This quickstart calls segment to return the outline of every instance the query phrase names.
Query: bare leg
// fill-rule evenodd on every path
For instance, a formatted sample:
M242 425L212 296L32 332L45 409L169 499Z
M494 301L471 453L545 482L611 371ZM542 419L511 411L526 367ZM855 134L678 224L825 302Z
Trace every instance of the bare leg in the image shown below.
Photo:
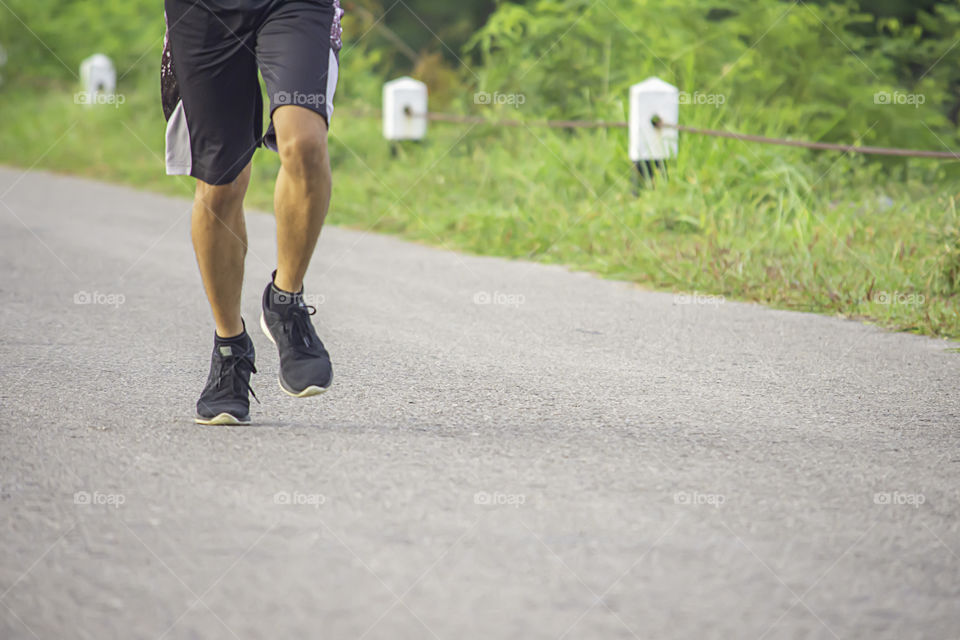
M275 285L281 290L295 292L300 290L329 206L332 183L331 171L327 147L327 127L323 118L311 110L293 105L286 105L276 109L273 114L273 123L276 131L281 164L275 191L275 213L277 229L278 263Z
M212 311L217 333L220 337L228 338L238 335L243 331L241 316L241 297L247 240L243 208L243 200L250 177L249 163L235 181L229 184L214 186L198 180L193 209L191 229L194 248L205 289Z

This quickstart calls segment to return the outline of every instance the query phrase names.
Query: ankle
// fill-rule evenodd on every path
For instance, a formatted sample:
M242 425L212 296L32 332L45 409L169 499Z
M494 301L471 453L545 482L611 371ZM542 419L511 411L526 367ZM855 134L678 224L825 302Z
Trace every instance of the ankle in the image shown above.
M279 269L274 273L273 282L273 286L281 292L294 294L301 292L303 285L302 278L298 281L283 273Z
M219 340L229 341L240 338L246 334L244 321L241 318L239 323L225 325L217 324L215 333L215 337Z

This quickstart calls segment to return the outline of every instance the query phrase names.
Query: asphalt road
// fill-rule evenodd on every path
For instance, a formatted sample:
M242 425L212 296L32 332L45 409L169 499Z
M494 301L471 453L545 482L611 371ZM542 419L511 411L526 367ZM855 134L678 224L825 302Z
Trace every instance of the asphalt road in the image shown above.
M277 356L263 334L254 332L259 370L251 427L199 427L191 419L206 373L213 334L189 242L188 201L75 179L2 168L0 188L0 638L353 638L960 638L960 355L942 341L888 332L842 319L778 311L700 296L675 297L554 267L461 255L346 229L326 229L306 284L337 374L330 393L313 399L289 399L276 385ZM259 295L274 264L272 217L249 214L250 242L244 305L249 325L256 326Z

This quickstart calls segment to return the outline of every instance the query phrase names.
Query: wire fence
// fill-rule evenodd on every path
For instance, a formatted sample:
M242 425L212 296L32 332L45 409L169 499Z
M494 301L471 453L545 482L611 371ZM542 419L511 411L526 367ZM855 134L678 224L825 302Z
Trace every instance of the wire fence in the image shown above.
M683 132L714 137L733 139L747 142L804 148L809 149L875 155L935 159L960 160L960 152L923 150L870 146L864 146L785 139L738 133L659 122L654 122L654 127L675 129Z
M671 129L690 134L738 140L744 142L775 145L816 150L884 156L948 160L960 161L960 152L909 149L820 142L770 137L668 123L655 118L652 123L655 128ZM484 125L499 127L541 127L570 129L627 128L630 123L623 121L534 120L501 119L493 120L485 117L435 112L415 113L406 110L406 115L413 118L423 118L432 122ZM380 117L382 111L351 111L351 115L359 117Z

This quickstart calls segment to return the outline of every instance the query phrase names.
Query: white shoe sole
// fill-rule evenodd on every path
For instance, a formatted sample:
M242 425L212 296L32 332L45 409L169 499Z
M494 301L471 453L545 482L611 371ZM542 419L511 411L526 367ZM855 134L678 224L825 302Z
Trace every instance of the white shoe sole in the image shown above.
M225 412L223 412L212 418L208 419L197 417L195 419L195 423L203 425L249 425L251 420L241 420L230 414Z
M301 398L309 397L323 394L327 391L329 387L326 388L314 385L310 385L300 392L295 393L285 388L278 375L278 385L284 393L292 397ZM269 329L265 321L264 313L261 313L260 320L260 326L262 331L269 340L276 346L276 342Z
M294 393L288 390L283 386L282 382L278 379L278 384L282 391L291 397L302 398L320 395L326 392L328 389L314 385L309 386L299 393Z

